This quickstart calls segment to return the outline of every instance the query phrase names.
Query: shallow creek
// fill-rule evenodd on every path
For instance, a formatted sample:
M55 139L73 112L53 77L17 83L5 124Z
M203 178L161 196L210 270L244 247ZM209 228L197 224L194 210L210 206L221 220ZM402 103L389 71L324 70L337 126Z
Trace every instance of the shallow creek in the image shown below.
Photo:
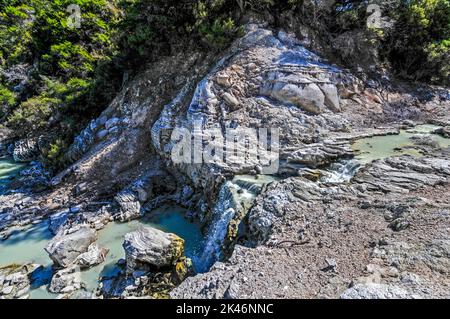
M165 207L149 213L141 219L125 223L110 223L98 233L98 244L109 249L106 261L101 264L81 273L82 280L87 290L92 292L96 290L100 278L112 276L120 270L115 266L118 260L125 257L122 245L125 234L136 230L142 226L151 226L167 232L175 233L185 240L185 254L192 259L195 267L203 246L203 237L198 224L192 223L185 218L185 211L178 207ZM41 299L57 297L47 292L46 287L52 275L51 262L44 249L52 236L48 229L48 220L31 226L25 230L13 232L8 239L0 242L0 266L15 264L35 263L45 266L44 270L39 275L40 279L32 288L29 298Z
M198 272L206 272L215 261L221 259L222 247L229 223L239 209L248 209L251 205L263 186L279 179L271 176L237 176L232 180L227 182L223 185L218 197L216 205L213 211L213 220L204 237L198 224L189 222L185 217L186 210L178 207L165 207L149 213L141 219L126 223L110 223L98 233L98 245L110 249L105 262L82 273L81 278L88 291L95 291L101 277L112 277L119 271L116 264L119 259L124 258L124 252L122 245L125 234L136 230L142 226L151 226L167 232L175 233L184 239L186 244L185 251L186 255L192 259L194 266ZM412 129L403 130L397 135L378 136L356 140L351 147L356 155L354 159L334 163L329 169L327 174L322 181L334 183L349 182L360 166L378 159L407 154L414 156L423 156L417 143L418 138L424 138L431 139L434 144L441 148L450 147L450 140L431 133L439 127L431 125L420 125ZM42 221L23 230L13 231L9 238L0 242L0 267L16 263L18 264L33 263L43 265L44 269L38 274L31 291L30 298L39 299L57 297L47 292L46 288L52 275L51 261L44 249L52 235L48 229L48 221ZM9 179L17 174L23 166L6 159L0 159L0 194L6 189Z
M376 136L355 140L352 145L352 149L356 155L355 158L348 160L341 160L331 164L321 181L327 183L340 183L349 182L357 172L360 167L373 161L390 157L405 155L410 155L416 157L424 156L420 149L420 140L426 139L427 144L432 144L436 147L441 148L446 148L450 147L450 139L441 136L436 134L431 133L440 127L428 124L423 124L407 130L400 130L399 134L393 135Z

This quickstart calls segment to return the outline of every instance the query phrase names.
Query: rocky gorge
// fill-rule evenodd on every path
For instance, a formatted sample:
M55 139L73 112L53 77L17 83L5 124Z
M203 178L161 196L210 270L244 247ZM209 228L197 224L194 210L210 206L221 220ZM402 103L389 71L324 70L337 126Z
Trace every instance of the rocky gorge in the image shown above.
M221 54L207 53L193 48L153 63L127 84L107 109L80 133L65 155L69 166L53 177L35 158L40 139L12 141L5 137L0 141L0 154L9 158L0 164L0 230L0 298L39 298L36 289L47 297L60 298L444 298L450 298L450 202L448 198L450 175L450 94L447 88L431 87L424 89L395 85L389 79L373 80L358 76L327 61L308 49L308 41L257 22L245 26L245 34ZM276 174L264 175L264 168L274 160L270 151L248 161L175 163L172 156L177 143L170 137L178 129L217 132L215 137L205 136L204 143L219 148L228 128L279 129L278 150L279 167ZM17 233L30 234L25 245L39 242L36 257L9 258L21 241Z

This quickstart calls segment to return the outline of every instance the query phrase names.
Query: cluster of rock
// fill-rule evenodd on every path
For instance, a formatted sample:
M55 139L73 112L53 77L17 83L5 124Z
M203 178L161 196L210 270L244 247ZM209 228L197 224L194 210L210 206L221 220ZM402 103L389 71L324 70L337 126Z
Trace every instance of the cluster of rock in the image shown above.
M65 155L65 157L69 163L73 163L82 157L92 146L96 142L104 140L107 136L112 135L116 135L120 133L121 129L129 123L129 120L126 118L119 118L115 117L109 118L105 116L102 116L95 120L92 120L90 124L75 138L74 142L69 149Z
M83 287L80 277L80 271L94 266L104 262L108 253L107 249L98 246L95 242L97 239L97 233L88 225L77 225L70 228L62 228L48 244L45 249L54 263L54 266L57 270L53 276L48 290L53 293L67 294L75 291Z
M45 248L53 262L55 271L47 289L52 293L59 294L61 298L68 298L77 297L81 292L81 297L98 297L122 298L127 296L158 297L166 296L169 290L193 272L192 262L184 256L184 240L173 234L165 233L153 228L142 228L125 236L124 247L124 253L126 257L123 263L118 259L117 266L122 269L117 276L110 278L103 278L97 292L85 290L85 284L82 279L81 272L104 262L109 250L97 244L98 233L96 229L104 228L104 225L115 218L109 210L102 209L96 213L83 211L74 208L70 210L63 210L51 216L49 227L55 235ZM89 292L89 296L83 294Z
M122 190L114 196L114 202L118 205L118 210L114 217L117 221L124 222L141 217L147 209L142 206L147 203L147 208L150 201L159 201L162 205L165 201L164 196L160 196L161 193L164 194L170 193L175 191L177 186L175 184L172 177L155 162L155 167L154 167Z
M40 267L39 265L30 265L18 266L20 265L13 265L5 267L0 268L0 299L27 299L29 296L31 281L30 276L36 269Z
M99 248L95 243L97 236L95 230L91 229L89 225L80 225L69 229L62 229L49 243L46 248L46 250L53 261L56 267L65 268L74 264L88 268L103 262L106 256L107 250Z

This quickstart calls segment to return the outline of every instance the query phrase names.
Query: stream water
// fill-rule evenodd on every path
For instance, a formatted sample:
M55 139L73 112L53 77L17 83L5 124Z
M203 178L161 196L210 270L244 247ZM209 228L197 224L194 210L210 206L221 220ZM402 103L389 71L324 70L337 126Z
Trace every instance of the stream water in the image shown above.
M271 176L236 176L233 180L226 182L221 188L216 205L213 211L212 222L204 238L199 225L188 221L185 217L185 210L178 207L165 207L149 213L140 220L124 223L111 223L98 233L98 244L109 249L106 261L102 264L82 272L81 277L88 291L94 291L97 287L100 278L112 276L119 271L115 264L119 259L124 258L124 251L122 245L125 234L133 231L142 226L151 226L165 231L174 233L185 239L185 254L192 259L194 266L198 272L207 272L214 262L221 259L223 245L227 232L229 223L235 215L238 209L248 209L251 205L263 186L278 179ZM450 140L437 135L429 134L438 127L430 125L420 125L413 129L403 130L397 135L381 136L366 138L355 141L352 147L356 155L355 159L336 162L330 168L322 181L334 183L347 182L354 176L360 166L378 159L405 154L416 156L423 156L417 146L417 140L424 137L429 138L438 147L445 148L450 146ZM36 263L44 266L33 283L30 298L39 299L57 297L47 292L46 288L51 278L53 272L50 260L44 249L52 235L48 229L48 220L30 226L24 230L13 231L8 239L0 241L0 267L12 264ZM6 190L9 180L22 169L24 165L18 165L7 159L0 159L0 195Z
M205 244L203 252L199 259L199 272L206 272L213 265L215 261L220 260L222 256L222 247L228 230L228 226L239 208L246 210L249 209L257 195L260 193L262 187L266 184L278 180L278 178L268 175L251 176L243 175L235 177L232 181L228 181L222 186L215 206L213 210L213 220L205 238Z
M352 146L353 150L357 153L356 159L363 164L371 162L375 160L389 157L402 155L406 154L419 157L423 155L417 148L417 138L425 137L436 143L437 146L441 148L445 148L450 146L450 139L448 139L436 134L430 134L439 126L427 125L420 125L408 130L401 130L399 135L391 135L370 137L357 140Z
M185 217L185 210L178 207L165 207L147 214L144 218L126 223L110 223L103 229L99 231L97 243L101 246L108 248L109 252L105 262L81 273L81 278L87 291L93 292L97 287L100 278L104 276L109 277L117 273L119 269L116 265L117 261L125 256L122 246L125 234L136 230L141 226L151 226L167 232L175 233L185 240L185 254L193 260L194 267L198 267L198 257L201 253L203 248L203 236L198 224L189 222ZM9 238L0 242L0 266L15 264L33 263L43 265L44 269L39 274L39 280L32 287L30 298L35 299L44 299L55 298L56 295L49 293L46 288L52 275L51 261L44 249L52 235L48 229L48 220L23 230L13 232Z
M6 191L8 183L12 177L14 177L24 166L25 165L15 163L15 162L10 159L4 158L0 158L0 195Z
M406 130L400 130L400 133L396 135L377 136L359 139L352 144L352 149L356 155L355 158L347 160L341 160L334 163L329 167L321 181L327 183L340 183L349 182L357 172L360 167L373 161L395 156L408 155L416 157L420 157L424 155L420 149L420 142L426 141L427 144L437 148L446 148L450 147L450 139L431 133L440 127L433 125L425 124Z

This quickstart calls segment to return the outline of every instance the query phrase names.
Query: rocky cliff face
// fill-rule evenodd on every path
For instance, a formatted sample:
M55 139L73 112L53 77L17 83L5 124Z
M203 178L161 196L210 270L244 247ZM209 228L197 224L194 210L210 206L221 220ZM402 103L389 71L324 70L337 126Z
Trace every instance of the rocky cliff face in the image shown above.
M3 196L0 205L0 231L5 232L11 227L40 216L57 214L57 237L48 249L57 264L66 268L87 253L95 240L95 232L89 230L79 251L63 243L74 243L79 236L68 231L81 224L90 229L100 229L109 222L131 220L165 203L176 203L193 211L192 216L204 223L206 232L214 231L217 215L227 211L224 231L218 230L225 249L231 257L215 264L210 272L189 278L171 293L172 297L229 298L336 297L355 298L380 297L448 297L449 229L448 201L444 195L448 192L450 158L448 152L424 148L424 158L398 157L373 162L360 169L355 177L344 183L321 182L321 176L330 164L355 156L350 144L357 138L397 133L400 126L430 121L443 126L450 125L448 92L442 89L428 89L426 94L404 88L395 90L384 81L362 81L347 71L326 62L304 46L308 41L302 42L282 31L269 30L260 25L251 24L246 27L246 35L219 56L190 50L152 64L135 79L127 84L112 104L79 135L66 156L73 164L51 180L52 190L37 194L12 194ZM278 178L266 183L258 183L258 191L244 197L249 188L241 180L231 196L240 200L232 205L220 203L222 187L236 175L261 175L274 158L267 150L245 161L210 161L198 163L177 162L172 158L177 142L171 138L174 132L203 132L203 144L220 150L229 128L279 129L278 141L279 157ZM152 236L129 235L128 242L136 239L139 247L151 246ZM237 142L238 147L255 140L257 136L248 136ZM112 296L115 284L110 283L102 289ZM169 263L181 262L182 256L178 253ZM140 260L149 261L144 249ZM69 210L59 222L63 209ZM69 256L60 247L70 250Z

